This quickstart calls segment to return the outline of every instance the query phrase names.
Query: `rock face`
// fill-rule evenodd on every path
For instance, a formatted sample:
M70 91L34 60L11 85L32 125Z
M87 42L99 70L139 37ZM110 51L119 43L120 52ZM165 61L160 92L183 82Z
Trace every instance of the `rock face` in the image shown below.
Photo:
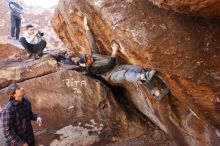
M33 112L34 111L38 113L43 117L43 126L39 128L33 122L37 145L54 146L61 145L65 146L76 145L76 146L81 145L85 146L94 144L94 145L111 143L136 137L142 135L147 129L139 120L131 115L127 116L119 106L115 100L113 95L109 89L100 82L75 71L61 71L29 80L19 84L26 90L26 94L32 103ZM1 90L0 91L0 111L6 103L8 99L5 93L6 88ZM159 130L160 137L165 143L170 140ZM160 145L161 140L151 141L156 145ZM155 135L159 131L155 130Z
M19 82L36 77L42 76L53 72L56 72L58 68L58 65L56 60L52 58L47 56L44 57L36 61L34 60L27 60L23 61L19 60L16 60L11 63L7 63L7 62L11 62L9 60L3 61L0 62L0 75L1 73L0 80L0 88L6 87L8 85L13 82Z
M206 17L216 18L220 18L220 1L218 0L183 0L185 1L179 0L148 0L150 1L154 4L160 7L161 8L163 8L174 11L174 12L187 13L185 14L196 15Z
M58 141L61 139L66 139L67 143L71 133L74 137L74 131L78 131L79 134L81 130L83 135L88 136L90 140L88 140L90 144L94 143L99 141L98 132L101 132L104 128L104 126L111 126L107 124L107 123L114 119L108 119L103 118L112 116L118 112L115 101L111 101L113 96L108 90L106 93L106 88L96 81L81 75L79 73L72 71L64 71L27 81L21 84L22 87L26 89L26 93L30 98L32 102L33 110L40 114L44 118L44 123L42 129L35 126L35 130L40 131L37 134L39 139L38 141L38 145L42 144L45 145L56 145L55 142L59 145L66 145ZM1 109L7 102L7 100L4 89L1 92ZM120 122L117 116L115 115L115 121L118 125ZM84 117L85 122L78 123L79 119ZM75 121L75 127L68 126L74 124ZM46 134L51 134L51 136L43 136ZM89 95L93 92L94 96ZM102 119L107 121L99 121ZM50 132L46 133L48 129ZM91 135L87 132L90 131ZM42 140L45 143L41 143ZM46 137L48 139L45 141Z
M18 47L13 46L9 44L0 44L0 53L1 51L0 56L0 60L3 60L11 58L17 58L21 57L20 58L24 56L25 55L25 51L17 48Z
M172 95L163 99L162 101L156 102L147 92L145 87L128 84L129 83L118 85L124 87L124 92L129 99L135 104L137 108L168 134L175 138L179 145L190 145L199 146L218 145L220 141L219 131L220 127L220 114L219 110L220 102L220 67L219 63L220 49L220 22L216 20L207 20L195 17L189 17L184 15L172 13L153 6L150 2L143 0L110 1L106 0L61 0L52 20L52 24L55 30L61 39L75 53L84 53L89 52L88 44L83 26L81 13L87 15L89 20L89 24L95 36L98 45L102 54L110 54L112 41L115 40L121 45L120 53L120 57L132 64L140 65L146 69L151 68L155 68L160 76L165 80L170 87Z

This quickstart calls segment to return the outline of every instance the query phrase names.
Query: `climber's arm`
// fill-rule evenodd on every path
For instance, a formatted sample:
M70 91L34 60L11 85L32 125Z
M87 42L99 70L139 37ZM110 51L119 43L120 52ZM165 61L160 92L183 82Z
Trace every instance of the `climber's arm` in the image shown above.
M98 53L98 49L96 44L94 36L88 25L87 17L85 15L84 20L84 24L86 32L87 38L88 39L91 51L91 55L94 53Z
M107 64L101 66L95 67L90 68L90 73L97 75L100 75L105 73L111 70L115 67L116 63L116 58L115 57L111 57L111 58Z
M94 67L90 68L90 72L93 74L99 75L107 72L111 70L115 67L117 63L116 60L116 56L118 52L119 48L119 45L114 42L112 46L112 51L111 58L107 64L97 67Z

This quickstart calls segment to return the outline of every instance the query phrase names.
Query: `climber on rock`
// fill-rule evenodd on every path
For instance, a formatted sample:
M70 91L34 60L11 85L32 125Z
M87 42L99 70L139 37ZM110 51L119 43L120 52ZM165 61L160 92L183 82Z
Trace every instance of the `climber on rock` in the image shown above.
M47 44L45 40L42 39L42 38L44 34L44 33L35 30L34 26L29 24L29 25L26 26L26 31L23 36L23 37L20 38L20 41L22 45L26 50L28 52L27 57L30 58L33 54L35 55L35 59L38 59L43 56L43 50L45 49L46 45Z
M35 146L35 143L33 129L31 123L32 120L37 122L41 127L42 123L42 119L39 115L32 112L32 109L31 104L27 97L26 98L24 89L17 84L13 82L8 88L7 92L9 99L9 103L3 108L1 116L1 120L3 132L6 139L6 146Z
M91 54L89 55L87 54L82 56L79 61L79 65L85 69L88 74L93 75L102 75L108 80L113 83L121 83L126 81L140 84L144 83L149 91L151 95L152 95L158 100L159 100L169 92L169 89L163 90L161 91L150 82L156 72L155 70L145 71L142 67L134 65L128 65L126 64L124 65L116 61L116 55L120 47L114 40L112 43L112 52L111 56L105 56L98 53L98 51L93 34L88 25L87 19L88 18L84 17L84 24L87 36L90 46L91 50Z

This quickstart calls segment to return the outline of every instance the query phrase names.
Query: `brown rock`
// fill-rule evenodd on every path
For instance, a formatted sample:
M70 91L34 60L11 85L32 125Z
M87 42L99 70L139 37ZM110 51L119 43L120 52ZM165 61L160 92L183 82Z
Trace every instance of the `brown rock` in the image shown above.
M150 1L154 4L161 8L163 8L176 12L178 12L193 15L195 15L212 18L220 18L220 1L218 0L183 0L185 1L179 0L148 0Z
M155 130L153 135L152 136L153 139L157 141L160 140L161 136L162 138L160 131L159 130Z
M97 43L100 48L100 53L109 54L112 40L116 40L121 46L120 52L120 56L129 63L139 65L145 68L155 68L160 76L169 84L172 94L169 99L167 97L160 102L156 102L153 98L148 95L145 87L139 87L128 84L121 84L125 89L126 96L135 104L137 108L167 133L175 138L179 145L191 145L192 142L195 146L210 145L214 145L219 143L220 116L219 107L220 88L219 84L220 64L219 66L220 46L220 22L213 20L207 20L200 18L194 18L183 15L171 13L153 6L147 0L119 1L112 1L104 0L100 1L90 0L83 1L77 0L60 1L52 20L52 24L55 30L62 40L76 53L82 53L89 52L88 44L82 22L82 17L79 12L86 14L89 20L89 24L94 33Z
M1 51L0 56L0 60L2 60L12 58L19 58L23 56L24 56L25 52L24 50L20 49L19 49L16 47L12 45L8 44L0 44L0 53Z
M36 137L37 145L66 145L66 143L74 145L90 145L99 142L111 143L112 137L119 137L122 139L127 139L140 136L145 132L145 126L140 124L138 120L132 119L132 116L128 119L123 111L117 104L111 91L100 82L74 71L61 71L54 73L48 75L26 81L20 84L25 89L26 93L32 103L33 111L41 115L43 119L43 126L39 128L35 123L33 123ZM5 93L6 88L0 91L0 110L7 103L8 99ZM136 129L136 131L129 132L130 129ZM122 128L117 128L119 124Z
M0 75L1 73L0 80L0 88L6 87L8 85L13 82L20 82L29 79L45 75L50 73L55 72L58 70L58 66L57 61L53 58L48 56L44 56L44 57L36 61L32 59L27 60L23 60L23 61L19 59L13 60L5 60L0 62Z

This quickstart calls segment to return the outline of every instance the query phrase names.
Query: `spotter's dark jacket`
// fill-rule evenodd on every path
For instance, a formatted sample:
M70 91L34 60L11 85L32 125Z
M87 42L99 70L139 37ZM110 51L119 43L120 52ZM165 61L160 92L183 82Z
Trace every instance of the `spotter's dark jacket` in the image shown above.
M26 143L28 143L29 146L34 146L35 144L33 129L31 123L32 120L36 121L38 116L38 115L33 113L32 110L31 104L27 97L24 97L21 103L20 103L15 100L10 100L9 102L4 108L1 115L1 121L4 135L6 139L6 146L21 146Z

